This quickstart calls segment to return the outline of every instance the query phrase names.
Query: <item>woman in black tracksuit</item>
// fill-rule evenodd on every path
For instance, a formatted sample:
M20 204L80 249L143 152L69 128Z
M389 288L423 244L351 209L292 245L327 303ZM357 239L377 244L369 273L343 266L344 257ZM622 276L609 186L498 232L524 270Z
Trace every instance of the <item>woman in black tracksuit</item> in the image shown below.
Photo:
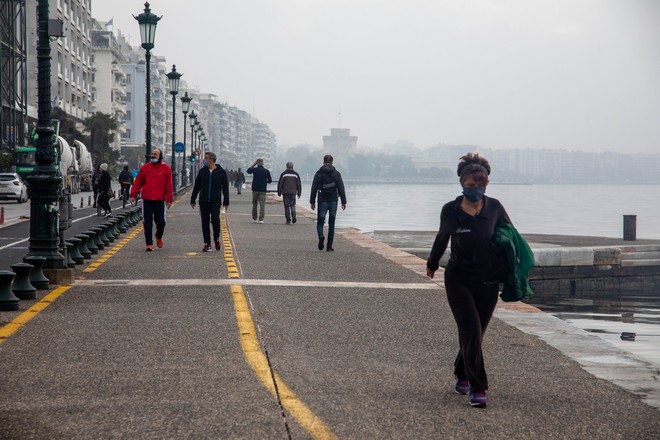
M460 394L469 394L469 405L476 407L484 407L488 404L486 392L488 385L482 351L483 337L498 300L498 282L506 265L506 256L496 254L491 243L498 222L511 223L506 211L499 201L484 195L491 169L488 161L477 154L469 153L461 158L458 168L463 195L443 205L439 232L436 237L427 264L427 275L432 279L439 266L439 262L451 237L451 254L444 273L447 298L458 328L460 350L456 359L454 372L456 379L455 391Z
M220 205L224 206L226 211L229 204L229 194L228 179L226 171L220 166L216 164L217 156L212 152L207 152L203 163L204 167L199 170L195 181L190 203L194 209L197 197L199 195L200 212L202 224L203 239L205 244L203 249L204 253L212 251L210 236L209 220L213 227L214 242L216 250L220 251L221 247L220 240Z

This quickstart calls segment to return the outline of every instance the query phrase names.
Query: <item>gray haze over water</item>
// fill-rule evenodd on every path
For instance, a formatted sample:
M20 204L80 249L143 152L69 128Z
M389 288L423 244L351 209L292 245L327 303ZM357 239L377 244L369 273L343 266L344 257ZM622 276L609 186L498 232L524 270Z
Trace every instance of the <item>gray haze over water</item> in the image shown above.
M501 201L518 230L523 233L595 236L621 238L623 233L623 215L637 215L637 238L660 239L660 202L658 194L660 187L643 185L507 185L489 184L486 194ZM340 211L337 216L337 227L354 227L363 231L392 230L434 231L439 228L440 210L444 204L460 195L461 189L460 184L426 184L356 183L346 182L348 205L346 211ZM303 195L298 203L308 207L310 182L303 182Z
M183 81L251 113L272 128L280 145L319 144L331 127L347 127L358 137L358 147L378 148L403 139L422 149L436 144L477 145L492 148L542 148L595 151L657 152L660 148L660 2L656 0L241 0L203 1L155 0L151 2L152 12L163 16L158 25L153 55L166 58L166 65L176 64ZM140 45L138 25L133 16L143 11L143 0L92 0L92 15L101 21L113 20L113 29L129 36L132 45Z

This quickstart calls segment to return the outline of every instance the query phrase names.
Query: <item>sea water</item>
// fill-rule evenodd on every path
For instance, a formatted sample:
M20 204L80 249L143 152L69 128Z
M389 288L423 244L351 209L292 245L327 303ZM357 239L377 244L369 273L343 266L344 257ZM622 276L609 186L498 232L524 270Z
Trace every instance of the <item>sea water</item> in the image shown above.
M623 215L636 215L637 239L660 239L660 186L627 185L523 185L489 184L486 194L501 201L520 233L623 238ZM440 210L444 204L460 195L460 184L354 183L346 181L347 209L337 213L336 227L353 227L365 232L380 230L421 231L435 231L439 228ZM530 302L537 307L644 359L660 366L660 291L657 296L632 298L622 301L568 299L560 303L549 304ZM310 181L303 184L303 194L299 203L308 208ZM625 341L620 338L623 332L637 333L636 341Z

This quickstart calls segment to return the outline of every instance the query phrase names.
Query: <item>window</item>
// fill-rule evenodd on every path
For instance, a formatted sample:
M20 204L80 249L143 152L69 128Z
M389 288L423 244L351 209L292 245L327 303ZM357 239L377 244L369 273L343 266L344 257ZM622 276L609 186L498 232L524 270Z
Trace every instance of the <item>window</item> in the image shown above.
M125 102L131 102L132 98L132 96L131 92L127 92L126 95Z

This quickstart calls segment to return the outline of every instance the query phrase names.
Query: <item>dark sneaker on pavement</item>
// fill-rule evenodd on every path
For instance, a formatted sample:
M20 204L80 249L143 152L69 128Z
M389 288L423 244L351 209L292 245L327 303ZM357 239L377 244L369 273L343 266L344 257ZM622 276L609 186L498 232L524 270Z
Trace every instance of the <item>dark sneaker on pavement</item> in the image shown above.
M292 215L292 223L296 223L297 221L295 214L293 217Z
M488 399L485 391L480 391L478 392L470 392L469 395L469 404L473 407L486 407L488 402Z
M323 236L319 238L318 244L318 248L319 250L323 250L324 249L324 245L325 237L324 238Z
M221 247L221 244L219 240L215 240L215 247L216 251L220 251Z
M206 243L203 249L203 252L211 252L212 250L211 245L207 243L207 245Z
M331 252L335 251L334 250L332 247L328 246L326 249L326 251Z
M462 380L458 379L456 383L455 388L455 392L458 394L463 395L467 395L470 391L470 385L468 380Z

